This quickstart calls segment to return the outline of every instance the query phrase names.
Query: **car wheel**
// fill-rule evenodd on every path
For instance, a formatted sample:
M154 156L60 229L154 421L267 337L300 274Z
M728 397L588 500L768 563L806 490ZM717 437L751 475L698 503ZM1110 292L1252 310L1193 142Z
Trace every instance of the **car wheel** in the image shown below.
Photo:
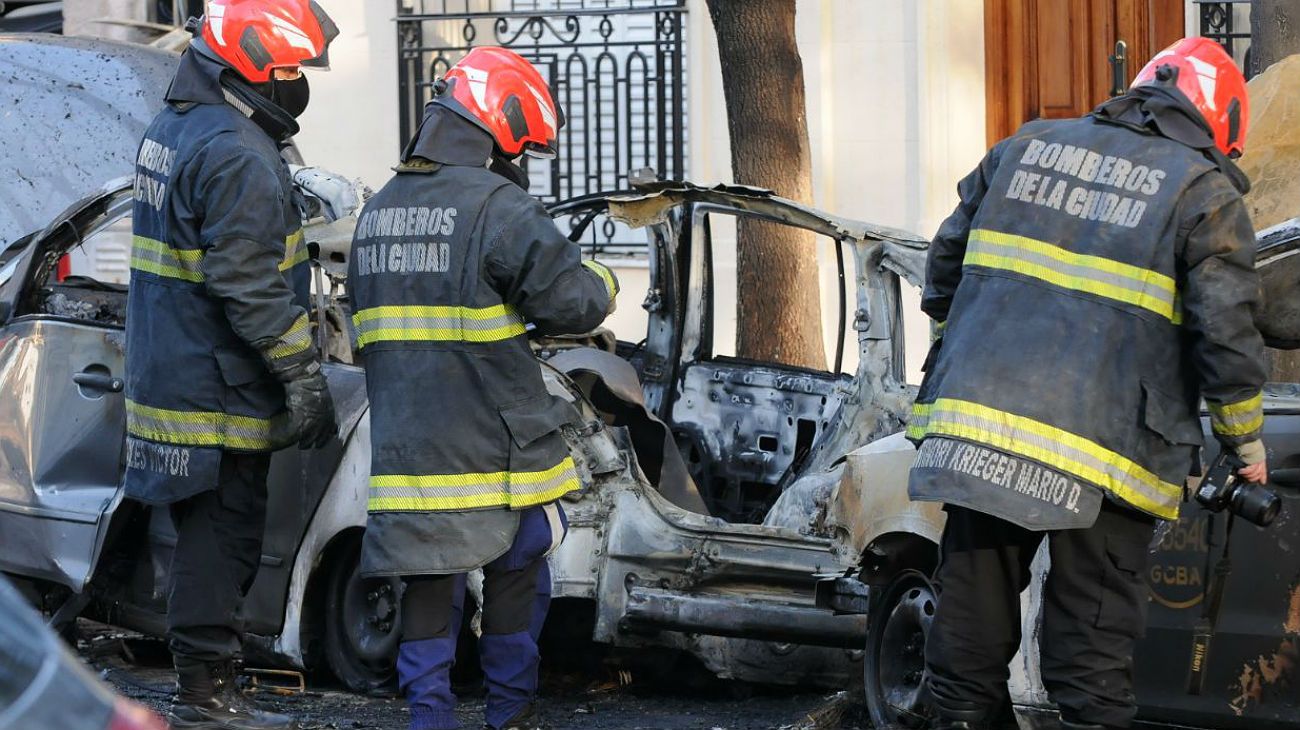
M870 615L864 665L866 699L870 716L875 728L895 727L916 728L925 727L932 712L922 685L925 643L936 608L936 591L923 573L907 569L895 577L887 587L881 600L874 602Z
M360 575L360 541L356 540L341 552L329 575L324 614L324 643L325 659L332 672L349 690L360 693L375 693L393 680L400 632L400 607L401 581L397 578L365 580Z

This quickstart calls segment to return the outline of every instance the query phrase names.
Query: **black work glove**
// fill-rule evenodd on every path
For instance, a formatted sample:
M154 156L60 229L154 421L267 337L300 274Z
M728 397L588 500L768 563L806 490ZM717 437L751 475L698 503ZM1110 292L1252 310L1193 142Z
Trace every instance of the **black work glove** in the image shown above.
M318 364L313 362L307 367L296 369L295 376L283 381L292 432L297 436L299 449L321 448L330 442L337 434L338 428L334 405L324 377Z

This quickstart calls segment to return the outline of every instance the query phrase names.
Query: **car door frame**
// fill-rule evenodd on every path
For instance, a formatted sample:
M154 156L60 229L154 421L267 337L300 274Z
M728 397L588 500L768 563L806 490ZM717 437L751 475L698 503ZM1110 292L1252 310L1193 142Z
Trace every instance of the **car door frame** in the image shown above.
M10 500L0 501L0 533L39 539L6 540L5 550L0 550L0 570L49 581L79 594L91 578L105 544L112 516L123 499L119 477L122 457L119 452L111 493L92 510L64 510L51 505L39 505L36 485L28 483L29 505ZM119 177L72 205L26 242L21 252L0 269L0 317L5 335L18 323L50 321L110 332L120 338L120 328L35 312L37 291L52 275L62 254L130 204L130 179ZM123 410L120 382L109 373L107 387L101 396ZM124 347L124 343L105 333L105 345L110 348ZM5 440L33 436L15 432L5 434ZM12 443L8 448L26 451L30 444ZM92 534L74 538L73 533L90 530ZM84 398L86 385L70 383L70 387L80 387ZM118 352L115 360L124 360L124 353ZM121 418L124 430L124 409Z

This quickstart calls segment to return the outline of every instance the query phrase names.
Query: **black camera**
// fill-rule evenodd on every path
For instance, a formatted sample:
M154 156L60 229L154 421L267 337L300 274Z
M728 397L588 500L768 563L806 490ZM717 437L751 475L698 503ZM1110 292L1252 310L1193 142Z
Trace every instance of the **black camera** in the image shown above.
M1281 501L1277 494L1264 486L1241 481L1236 472L1245 465L1225 448L1211 466L1195 495L1198 502L1210 511L1220 512L1226 509L1239 516L1259 526L1269 526L1280 513Z

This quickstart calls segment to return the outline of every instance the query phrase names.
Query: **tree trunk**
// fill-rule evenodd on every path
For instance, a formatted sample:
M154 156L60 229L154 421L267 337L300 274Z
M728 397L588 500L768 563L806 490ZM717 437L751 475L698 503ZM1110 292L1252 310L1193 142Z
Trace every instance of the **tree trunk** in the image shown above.
M1251 29L1250 68L1251 75L1257 75L1274 63L1290 55L1300 52L1300 0L1256 0L1252 3L1250 23Z
M718 40L731 146L733 172L736 183L772 189L779 195L804 203L812 203L811 166L802 67L795 36L795 0L706 0ZM818 369L826 368L822 331L818 270L814 235L800 229L741 217L737 226L737 354L741 357Z
M1251 28L1250 69L1253 75L1257 75L1281 59L1300 52L1300 0L1255 0L1251 7ZM1271 362L1271 380L1281 382L1300 382L1300 351L1270 350ZM1246 149L1249 153L1251 141L1248 136Z

